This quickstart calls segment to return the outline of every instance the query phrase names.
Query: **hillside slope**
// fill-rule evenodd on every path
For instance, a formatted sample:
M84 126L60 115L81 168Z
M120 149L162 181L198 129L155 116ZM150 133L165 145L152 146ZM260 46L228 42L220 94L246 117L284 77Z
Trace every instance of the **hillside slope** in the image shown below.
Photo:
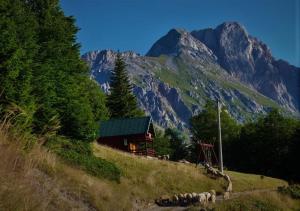
M119 183L114 181L94 177L81 170L75 166L68 165L52 153L37 145L29 152L25 152L21 150L21 136L16 137L9 135L9 133L0 129L0 150L1 154L0 167L0 210L69 210L73 209L86 210L130 210L147 206L153 203L154 199L164 194L172 194L182 192L199 192L214 189L219 193L224 190L224 181L212 179L205 175L203 170L191 165L165 161L156 160L152 160L142 157L133 156L126 153L117 151L97 144L93 145L95 155L115 163L122 170L123 174ZM262 179L260 176L233 172L227 172L232 178L234 185L234 191L241 191L257 189L275 188L279 186L286 185L286 181L265 177Z
M117 164L121 168L124 174L119 185L110 188L106 185L106 190L112 193L112 201L114 197L121 199L114 203L121 203L117 206L137 206L144 209L153 204L153 200L163 195L169 195L188 192L203 192L214 189L220 194L224 192L225 184L224 180L220 179L215 180L206 175L204 169L200 168L195 168L195 164L186 164L174 162L150 159L148 158L136 156L109 148L95 143L93 147L95 155ZM234 185L234 192L241 192L249 190L266 189L274 189L278 186L286 185L286 182L281 180L267 177L262 178L260 175L246 174L236 172L226 171L226 172L231 178ZM137 203L130 204L135 201ZM116 190L123 190L119 192Z

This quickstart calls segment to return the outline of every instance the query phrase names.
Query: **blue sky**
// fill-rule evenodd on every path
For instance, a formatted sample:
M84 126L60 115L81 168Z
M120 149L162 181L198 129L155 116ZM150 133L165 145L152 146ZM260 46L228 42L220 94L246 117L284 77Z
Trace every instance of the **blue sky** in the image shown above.
M131 50L144 55L155 41L165 34L172 28L183 28L190 31L196 29L200 29L210 27L215 27L225 21L237 21L245 26L249 34L257 37L268 45L275 57L284 59L295 65L300 66L300 0L61 0L61 5L66 15L74 15L77 21L77 26L81 29L78 35L78 42L82 44L81 52L84 53L91 50L113 49L122 51L127 50Z

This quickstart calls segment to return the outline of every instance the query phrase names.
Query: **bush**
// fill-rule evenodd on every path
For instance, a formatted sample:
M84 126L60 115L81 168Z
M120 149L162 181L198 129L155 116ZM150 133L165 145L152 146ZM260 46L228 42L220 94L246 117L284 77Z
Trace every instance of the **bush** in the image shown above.
M63 137L53 137L47 142L46 146L52 151L53 151L66 161L68 163L79 167L87 172L93 176L100 177L120 182L121 171L115 164L94 156L91 147L89 143L76 140L70 140Z
M296 199L300 199L300 185L298 184L293 184L295 185L290 185L286 187L287 186L279 187L278 190L280 193L289 195L293 198Z

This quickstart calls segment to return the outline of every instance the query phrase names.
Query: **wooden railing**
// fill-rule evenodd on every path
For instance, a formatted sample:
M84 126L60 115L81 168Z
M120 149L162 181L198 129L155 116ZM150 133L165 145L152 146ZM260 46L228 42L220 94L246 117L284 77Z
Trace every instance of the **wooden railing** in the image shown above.
M142 150L134 150L130 152L134 154L136 155L149 156L155 157L155 150L150 148Z

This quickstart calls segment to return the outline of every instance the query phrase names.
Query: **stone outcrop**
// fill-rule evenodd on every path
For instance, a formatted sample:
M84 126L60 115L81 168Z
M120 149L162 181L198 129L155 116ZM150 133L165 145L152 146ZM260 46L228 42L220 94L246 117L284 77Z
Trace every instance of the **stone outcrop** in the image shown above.
M226 22L213 29L204 29L191 32L194 37L205 44L208 48L212 50L218 59L218 63L229 73L243 82L251 86L259 92L273 99L283 106L292 111L299 111L300 107L300 68L293 66L282 60L277 60L272 56L271 51L266 44L248 34L245 28L240 24L236 22Z

